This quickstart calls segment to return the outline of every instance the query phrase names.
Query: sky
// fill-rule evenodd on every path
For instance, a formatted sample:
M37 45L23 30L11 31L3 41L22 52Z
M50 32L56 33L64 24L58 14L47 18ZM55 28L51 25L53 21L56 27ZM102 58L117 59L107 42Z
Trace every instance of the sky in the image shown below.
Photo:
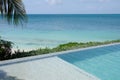
M28 14L120 14L120 0L23 0L27 13Z

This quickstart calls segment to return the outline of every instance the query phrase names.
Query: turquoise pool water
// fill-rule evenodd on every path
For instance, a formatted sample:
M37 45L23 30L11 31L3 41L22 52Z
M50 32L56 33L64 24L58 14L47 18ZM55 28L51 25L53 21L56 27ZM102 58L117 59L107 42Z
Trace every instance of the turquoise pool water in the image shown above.
M68 62L84 70L89 73L93 74L94 75L102 80L120 80L120 44L118 44L114 45L105 47L90 49L81 51L73 52L66 54L60 55L57 57L59 57Z

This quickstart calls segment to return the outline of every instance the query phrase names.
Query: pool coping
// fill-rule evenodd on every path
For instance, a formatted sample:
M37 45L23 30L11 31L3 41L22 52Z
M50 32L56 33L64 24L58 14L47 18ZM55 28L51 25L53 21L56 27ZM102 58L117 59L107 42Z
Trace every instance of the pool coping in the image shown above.
M9 60L1 61L0 62L0 67L3 66L5 66L15 64L26 62L30 62L29 61L43 59L53 57L64 54L67 54L72 52L83 51L85 50L98 48L105 47L109 46L118 45L120 44L120 42L118 43L114 43L102 45L95 46L84 48L77 49L64 51L52 53L41 55L32 56L19 58Z

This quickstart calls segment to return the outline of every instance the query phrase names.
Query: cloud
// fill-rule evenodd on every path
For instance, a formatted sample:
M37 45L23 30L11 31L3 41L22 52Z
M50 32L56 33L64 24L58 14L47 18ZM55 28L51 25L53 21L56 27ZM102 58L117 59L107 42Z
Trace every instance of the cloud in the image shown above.
M51 5L61 4L62 2L62 0L46 0L47 3Z
M98 0L101 2L107 2L111 0L109 0Z
M78 1L85 2L97 2L95 1L100 2L106 2L111 0L80 0Z

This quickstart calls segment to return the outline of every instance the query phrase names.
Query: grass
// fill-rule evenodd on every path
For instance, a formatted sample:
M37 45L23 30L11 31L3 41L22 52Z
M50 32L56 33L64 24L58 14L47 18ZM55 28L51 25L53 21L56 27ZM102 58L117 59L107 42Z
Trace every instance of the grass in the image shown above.
M83 43L79 42L81 43L75 42L71 42L64 44L62 44L54 48L52 48L52 49L47 47L43 49L41 48L39 49L26 52L22 51L24 52L20 52L19 50L15 52L16 53L11 55L11 59L24 57L38 55L47 54L57 52L63 51L72 50L76 49L89 47L102 45L116 43L120 42L120 40L113 40L111 41L97 42L89 42Z

